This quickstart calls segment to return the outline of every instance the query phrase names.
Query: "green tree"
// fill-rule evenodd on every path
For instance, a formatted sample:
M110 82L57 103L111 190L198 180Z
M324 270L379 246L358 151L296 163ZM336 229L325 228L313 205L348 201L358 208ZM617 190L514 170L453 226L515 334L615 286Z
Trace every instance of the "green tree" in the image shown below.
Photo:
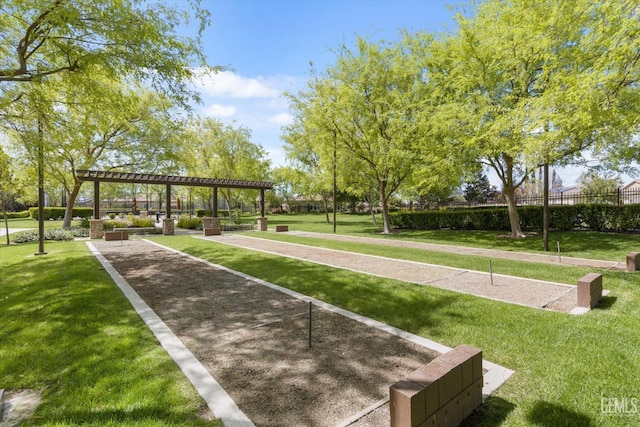
M40 124L46 136L47 153L44 168L49 176L62 185L66 194L67 204L63 227L70 228L74 204L83 183L77 176L76 169L104 169L157 171L175 160L176 152L175 148L180 142L180 120L169 99L139 87L129 87L118 81L112 81L96 74L90 93L85 86L69 86L70 80L53 77L47 85L39 85L10 107L16 111L12 134L19 145L22 133L33 133L33 120L26 114L35 107L32 102L36 91L39 102L54 106ZM30 158L35 158L34 147L28 144L22 144Z
M211 118L206 118L199 121L194 122L194 127L191 131L191 137L187 155L190 160L188 168L193 174L198 176L203 175L223 179L232 179L261 181L267 178L270 163L262 146L251 141L251 133L248 128L241 126L226 125ZM234 219L233 210L239 207L241 203L255 205L257 194L255 190L236 190L229 188L219 189L227 201L230 220Z
M578 0L572 2L520 0L489 0L479 4L476 15L458 17L459 31L451 36L443 36L432 47L431 56L428 60L429 78L440 98L437 120L449 128L460 151L473 156L495 170L502 183L502 190L507 200L513 238L523 236L515 203L515 192L532 170L541 165L569 162L583 150L597 143L606 146L629 131L624 122L631 117L621 104L624 97L613 89L631 74L623 72L629 67L635 68L637 61L637 40L632 41L630 53L623 46L614 48L623 59L613 58L607 53L612 45L629 39L638 30L637 7L634 2L594 2ZM612 39L609 22L622 24L627 34Z
M413 42L408 36L398 43L372 43L360 38L354 51L344 47L340 52L336 65L328 69L325 77L310 80L307 89L292 98L291 107L300 123L298 127L306 136L295 141L314 141L314 149L323 165L336 164L347 191L364 196L370 187L375 188L382 208L383 232L390 233L389 200L402 185L415 184L416 171L430 168L433 175L438 175L437 159L442 158L437 141L430 137L428 127L429 97L422 79L422 67L413 51Z
M201 33L209 23L209 13L200 7L198 0L182 3L162 4L136 0L79 1L61 0L5 0L0 6L0 82L4 83L0 88L5 89L7 83L40 81L51 75L72 73L82 75L90 82L93 72L97 69L113 78L125 75L152 85L157 89L169 93L175 98L185 101L195 94L188 88L188 80L192 76L194 67L207 65L201 47ZM189 37L179 35L179 28L187 25L193 17L196 21L196 32ZM180 9L185 3L190 9Z
M622 183L621 177L606 177L600 176L594 172L587 173L584 173L579 177L578 182L581 186L581 191L588 203L599 204L615 204L619 198L617 192Z
M4 151L0 145L0 201L2 204L2 208L5 225L6 237L6 244L10 245L7 210L7 206L9 199L10 192L12 191L13 185L13 169L10 158Z
M465 182L463 192L465 200L472 203L485 203L490 199L496 196L497 192L495 186L491 185L487 176L481 171L479 171L474 174L473 179Z

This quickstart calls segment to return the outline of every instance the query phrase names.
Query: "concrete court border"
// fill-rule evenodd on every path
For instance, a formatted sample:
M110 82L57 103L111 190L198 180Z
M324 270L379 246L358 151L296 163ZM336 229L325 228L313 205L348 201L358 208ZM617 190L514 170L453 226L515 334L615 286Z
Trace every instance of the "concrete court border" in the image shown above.
M233 400L182 342L144 301L91 242L87 242L88 247L133 306L135 310L190 381L215 415L221 420L226 427L249 427L256 425L244 414ZM294 291L228 268L146 239L141 240L163 249L265 286L306 302L310 302L319 307L344 316L419 345L441 353L449 352L452 348L433 341L327 303ZM483 359L484 379L482 392L484 401L513 375L514 371L489 361ZM385 398L346 420L338 426L347 426L390 400Z
M164 348L183 372L207 404L216 417L220 419L225 427L255 427L254 423L242 412L233 400L193 354L162 320L146 303L91 242L87 242L88 247L117 285L131 304L136 312L154 334Z
M341 308L317 299L246 274L183 252L147 239L142 240L166 250L180 255L214 268L219 269L278 291L306 302L310 302L319 307L357 321L371 327L375 328L429 349L442 353L449 352L453 348L378 321ZM483 398L487 398L505 382L512 375L514 371L483 359L483 368L486 372L483 388Z

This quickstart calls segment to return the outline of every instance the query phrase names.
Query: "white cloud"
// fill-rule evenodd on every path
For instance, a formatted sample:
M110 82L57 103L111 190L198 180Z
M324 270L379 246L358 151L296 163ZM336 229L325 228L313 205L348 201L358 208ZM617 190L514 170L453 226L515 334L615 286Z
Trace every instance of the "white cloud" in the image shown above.
M224 71L214 74L200 74L194 80L195 86L207 95L215 97L242 98L276 98L280 96L281 92L276 85L277 80L267 79L261 76L253 77L244 77L229 71Z
M203 113L207 116L218 118L225 118L234 116L237 112L237 108L233 105L212 104L205 108L204 107Z
M275 115L271 116L267 119L269 123L278 124L276 125L284 126L289 124L293 122L293 117L290 113L286 112L282 112Z

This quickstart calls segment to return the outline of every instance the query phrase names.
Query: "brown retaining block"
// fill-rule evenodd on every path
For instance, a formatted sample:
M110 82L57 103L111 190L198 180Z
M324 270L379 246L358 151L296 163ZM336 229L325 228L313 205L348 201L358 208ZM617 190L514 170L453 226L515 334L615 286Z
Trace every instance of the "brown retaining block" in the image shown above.
M204 236L221 235L222 233L222 232L221 228L217 227L218 228L205 228L203 229L204 233Z
M602 282L602 274L594 273L590 273L578 280L577 285L578 296L577 297L577 307L589 308L590 309L596 306L602 298L603 289Z
M462 345L450 351L441 355L425 366L421 367L390 387L390 403L391 427L457 426L477 408L482 402L483 375L482 370L482 351L474 347Z
M630 271L636 271L640 270L640 252L633 252L628 254L626 259L627 263L627 270Z
M278 232L288 232L288 226L286 225L276 225L275 227L275 231Z
M104 237L105 241L129 240L129 235L128 231L107 231L105 232L104 233Z

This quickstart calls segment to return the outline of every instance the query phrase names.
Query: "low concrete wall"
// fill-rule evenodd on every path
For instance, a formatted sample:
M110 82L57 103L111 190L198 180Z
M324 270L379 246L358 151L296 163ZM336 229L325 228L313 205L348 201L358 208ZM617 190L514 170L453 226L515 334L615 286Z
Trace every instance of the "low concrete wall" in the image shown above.
M129 235L127 231L105 231L104 234L105 241L129 240Z
M589 273L577 281L577 290L578 294L577 299L577 307L589 308L590 309L596 306L602 298L603 291L602 278L602 274L594 273Z
M391 427L457 426L477 408L482 402L483 373L482 368L482 351L474 347L461 345L435 359L429 364L418 369L390 387L390 401Z
M628 254L626 259L627 263L627 270L630 271L636 271L640 270L640 252L633 252Z

